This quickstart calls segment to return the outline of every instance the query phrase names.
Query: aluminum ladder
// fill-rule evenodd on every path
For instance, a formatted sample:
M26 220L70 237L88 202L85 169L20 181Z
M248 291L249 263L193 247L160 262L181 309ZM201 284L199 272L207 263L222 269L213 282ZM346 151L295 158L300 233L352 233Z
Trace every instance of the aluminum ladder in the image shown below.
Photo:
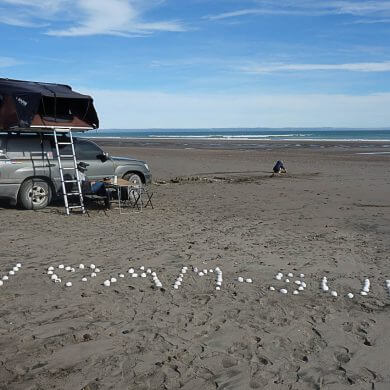
M77 166L77 162L72 134L71 129L53 129L55 143L57 156L61 182L66 214L69 215L71 211L76 210L80 210L84 215L85 211L84 201L82 192L81 179ZM60 145L70 145L72 154L64 155L60 154ZM72 191L68 192L66 183L77 183L77 187L76 191ZM73 166L69 167L63 167L62 159L72 159ZM58 134L61 133L64 135L68 134L68 141L64 142L58 140ZM64 175L64 171L68 171L73 172L72 179L65 179ZM68 197L77 197L77 203L70 205Z

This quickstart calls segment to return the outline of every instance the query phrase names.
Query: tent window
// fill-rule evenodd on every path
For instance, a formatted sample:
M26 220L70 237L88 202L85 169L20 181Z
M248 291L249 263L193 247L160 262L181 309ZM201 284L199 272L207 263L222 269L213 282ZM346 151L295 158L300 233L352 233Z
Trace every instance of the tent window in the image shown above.
M77 107L77 99L69 99L49 97L42 97L38 113L42 116L43 119L50 121L62 121L60 122L68 121L72 121L74 117L75 111L75 107Z

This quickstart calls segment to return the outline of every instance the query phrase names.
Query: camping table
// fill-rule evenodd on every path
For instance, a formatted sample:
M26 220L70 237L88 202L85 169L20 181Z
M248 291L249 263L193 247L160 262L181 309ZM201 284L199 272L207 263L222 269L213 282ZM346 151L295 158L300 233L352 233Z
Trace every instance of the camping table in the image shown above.
M118 178L116 181L112 179L104 181L107 188L112 188L116 190L118 199L118 205L120 214L126 214L123 210L123 206L127 204L132 208L136 208L141 211L143 207L146 207L150 204L153 209L153 205L151 201L153 194L146 191L143 186L135 185L126 180ZM122 200L122 193L123 189L127 189L127 200ZM146 204L144 205L142 198L143 193L148 197ZM132 201L131 196L135 197Z

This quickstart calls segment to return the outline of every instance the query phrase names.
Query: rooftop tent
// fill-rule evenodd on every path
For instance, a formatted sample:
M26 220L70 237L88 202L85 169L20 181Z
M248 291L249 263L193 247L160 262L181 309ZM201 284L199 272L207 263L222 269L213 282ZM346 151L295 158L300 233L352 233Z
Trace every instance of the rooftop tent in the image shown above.
M58 84L13 80L0 78L0 130L13 131L30 129L35 132L37 128L44 128L63 127L84 130L95 129L99 127L99 122L96 111L93 104L93 99L87 95L83 95L73 91L70 86Z

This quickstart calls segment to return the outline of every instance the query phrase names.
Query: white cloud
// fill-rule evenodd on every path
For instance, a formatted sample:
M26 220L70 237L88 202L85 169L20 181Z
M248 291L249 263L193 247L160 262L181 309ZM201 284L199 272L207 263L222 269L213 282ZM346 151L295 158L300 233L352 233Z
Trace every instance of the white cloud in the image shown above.
M0 22L13 25L29 27L42 27L42 22L51 22L51 27L45 32L50 35L61 36L115 35L124 36L137 36L150 34L157 31L168 31L172 32L185 31L185 26L178 21L144 21L142 17L142 10L146 8L136 0L21 0L0 0L0 4L7 4L9 8L0 9ZM65 28L54 28L56 21L65 24ZM148 0L149 5L152 6L152 0Z
M247 66L241 68L242 71L255 74L280 72L289 71L301 72L312 71L342 71L365 72L390 72L390 60L385 62L357 63L331 64L283 64L279 63L269 64L263 64Z
M22 63L13 58L9 57L0 57L0 68L5 67L10 67L21 64Z
M269 14L280 15L300 15L315 16L336 14L337 15L348 15L364 17L381 17L384 21L386 16L390 16L390 1L384 1L369 0L361 1L356 1L346 0L342 1L334 0L323 1L311 0L286 0L282 2L278 0L268 0L264 1L258 1L259 6L231 11L213 15L206 16L205 18L211 20L217 20L252 15L265 15Z
M353 96L338 94L331 95L321 94L279 95L217 94L179 94L156 92L147 92L119 90L86 90L82 88L75 89L90 94L94 97L102 128L199 128L222 127L301 127L322 126L345 127L386 127L390 122L390 93Z

